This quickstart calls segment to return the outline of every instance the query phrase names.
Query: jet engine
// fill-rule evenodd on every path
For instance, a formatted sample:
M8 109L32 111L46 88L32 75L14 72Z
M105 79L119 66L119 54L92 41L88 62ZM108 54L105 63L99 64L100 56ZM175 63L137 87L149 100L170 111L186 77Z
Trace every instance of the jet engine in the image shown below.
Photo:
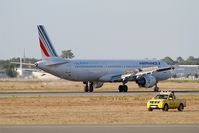
M136 83L140 86L138 87L143 87L148 88L153 87L156 83L157 82L155 77L151 75L147 74L149 75L145 75L140 77L136 79Z
M94 88L101 88L102 87L104 83L102 82L94 82L93 85Z

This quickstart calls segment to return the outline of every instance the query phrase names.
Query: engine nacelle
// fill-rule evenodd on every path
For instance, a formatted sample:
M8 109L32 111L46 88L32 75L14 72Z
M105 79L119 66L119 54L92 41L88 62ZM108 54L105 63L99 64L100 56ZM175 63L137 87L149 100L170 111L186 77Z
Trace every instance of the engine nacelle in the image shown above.
M151 75L145 75L140 77L136 80L136 83L141 87L149 88L153 87L156 83L157 82L155 77Z
M104 83L102 82L94 82L93 85L94 88L101 88L102 87Z

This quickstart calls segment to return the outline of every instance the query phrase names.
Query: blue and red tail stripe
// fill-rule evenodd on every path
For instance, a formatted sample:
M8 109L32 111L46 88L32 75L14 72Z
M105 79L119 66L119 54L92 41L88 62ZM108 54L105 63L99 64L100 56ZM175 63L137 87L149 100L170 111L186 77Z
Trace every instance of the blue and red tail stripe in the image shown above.
M45 29L43 25L39 25L38 28L39 38L40 46L44 55L47 57L56 56L58 56L49 38Z

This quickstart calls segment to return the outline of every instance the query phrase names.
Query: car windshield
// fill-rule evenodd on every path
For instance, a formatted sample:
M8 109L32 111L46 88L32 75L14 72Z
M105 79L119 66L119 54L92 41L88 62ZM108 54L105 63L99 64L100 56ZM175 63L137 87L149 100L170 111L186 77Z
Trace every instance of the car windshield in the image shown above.
M158 95L154 98L157 99L167 99L168 97L168 95Z

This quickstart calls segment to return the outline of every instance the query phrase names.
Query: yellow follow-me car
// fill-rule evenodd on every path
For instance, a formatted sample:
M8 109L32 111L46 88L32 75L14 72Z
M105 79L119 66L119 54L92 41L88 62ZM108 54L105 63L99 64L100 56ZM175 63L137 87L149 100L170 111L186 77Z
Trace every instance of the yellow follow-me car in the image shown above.
M175 92L169 91L163 91L161 92L157 95L147 102L147 107L148 111L153 111L153 109L162 109L164 111L168 111L170 109L178 109L178 111L183 111L184 107L186 107L186 101L183 99L176 99L176 97L174 93Z

